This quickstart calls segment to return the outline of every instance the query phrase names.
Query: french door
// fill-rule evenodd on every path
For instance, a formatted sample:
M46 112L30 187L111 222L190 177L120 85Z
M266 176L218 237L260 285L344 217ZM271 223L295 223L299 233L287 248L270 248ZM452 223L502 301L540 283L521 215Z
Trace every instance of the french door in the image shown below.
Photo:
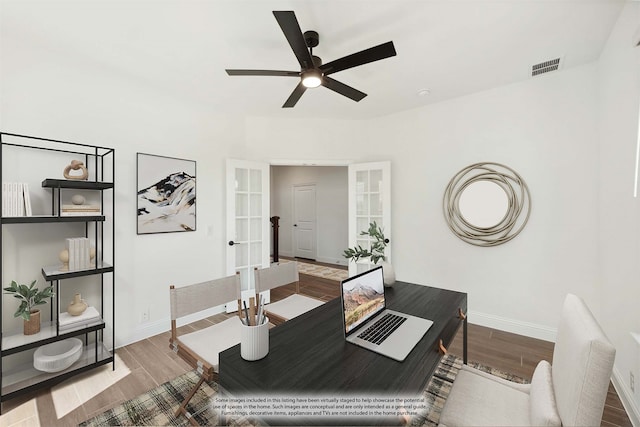
M241 279L243 300L255 295L254 268L265 268L270 265L269 254L270 245L269 222L270 203L269 198L269 165L265 163L228 159L226 164L227 234L227 274L232 275L239 271ZM233 304L227 304L227 311L234 311L237 307Z
M370 250L372 239L368 236L360 236L361 232L369 229L369 224L375 221L381 228L386 238L390 240L385 250L385 257L387 262L391 262L391 207L390 161L383 162L352 164L348 166L349 230L349 248L359 245ZM349 263L349 276L371 269L374 265L367 259Z

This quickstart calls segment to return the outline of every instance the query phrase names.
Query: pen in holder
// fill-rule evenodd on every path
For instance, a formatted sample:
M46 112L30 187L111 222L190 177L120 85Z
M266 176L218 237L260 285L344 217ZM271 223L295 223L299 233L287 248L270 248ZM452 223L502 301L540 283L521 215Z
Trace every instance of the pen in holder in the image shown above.
M268 354L269 346L269 321L267 317L263 317L264 322L255 326L248 326L241 322L241 340L240 344L241 348L241 357L248 361L255 361L263 358Z

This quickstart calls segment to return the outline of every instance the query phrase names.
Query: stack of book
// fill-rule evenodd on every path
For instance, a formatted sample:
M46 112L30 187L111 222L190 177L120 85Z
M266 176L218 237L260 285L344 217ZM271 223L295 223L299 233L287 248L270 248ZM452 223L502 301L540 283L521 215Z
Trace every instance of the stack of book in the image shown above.
M96 216L101 214L101 210L99 205L80 205L70 204L72 205L63 204L61 210L61 216L80 216L84 215L89 216Z
M61 313L58 320L59 324L59 331L64 332L80 328L91 326L101 320L101 316L95 307L89 306L84 312L77 316L73 316L66 312Z
M27 183L7 182L2 182L2 217L32 216L32 212L29 191Z
M70 271L88 269L93 267L90 263L90 239L83 237L76 238L66 238L66 246L69 256L68 267Z

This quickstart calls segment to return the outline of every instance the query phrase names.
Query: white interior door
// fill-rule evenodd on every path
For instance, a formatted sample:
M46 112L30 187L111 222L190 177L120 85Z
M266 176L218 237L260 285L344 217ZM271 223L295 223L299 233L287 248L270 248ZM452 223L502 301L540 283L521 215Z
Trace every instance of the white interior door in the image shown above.
M267 268L270 264L269 255L270 251L269 190L269 165L265 163L228 159L226 164L227 210L227 237L226 241L227 249L227 274L232 275L239 271L241 278L243 299L255 295L254 268ZM234 304L227 304L227 311L234 311L238 306Z
M295 185L293 189L294 208L293 235L294 256L315 260L317 255L316 220L316 189L315 185Z
M382 162L354 164L348 166L349 222L349 248L358 245L370 249L370 236L361 236L360 232L368 230L370 223L375 221L381 227L386 238L390 240L385 250L386 261L391 262L391 224L390 161ZM369 269L374 265L367 260L362 260L357 263L349 262L349 275L351 276Z

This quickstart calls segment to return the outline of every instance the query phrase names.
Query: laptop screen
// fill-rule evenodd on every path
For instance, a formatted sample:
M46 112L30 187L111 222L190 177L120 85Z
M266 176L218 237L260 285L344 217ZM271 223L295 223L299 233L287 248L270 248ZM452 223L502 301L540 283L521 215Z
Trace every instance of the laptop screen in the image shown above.
M368 271L349 278L341 282L342 295L341 293L343 309L345 332L347 335L361 324L385 309L385 302L383 278L382 265Z

